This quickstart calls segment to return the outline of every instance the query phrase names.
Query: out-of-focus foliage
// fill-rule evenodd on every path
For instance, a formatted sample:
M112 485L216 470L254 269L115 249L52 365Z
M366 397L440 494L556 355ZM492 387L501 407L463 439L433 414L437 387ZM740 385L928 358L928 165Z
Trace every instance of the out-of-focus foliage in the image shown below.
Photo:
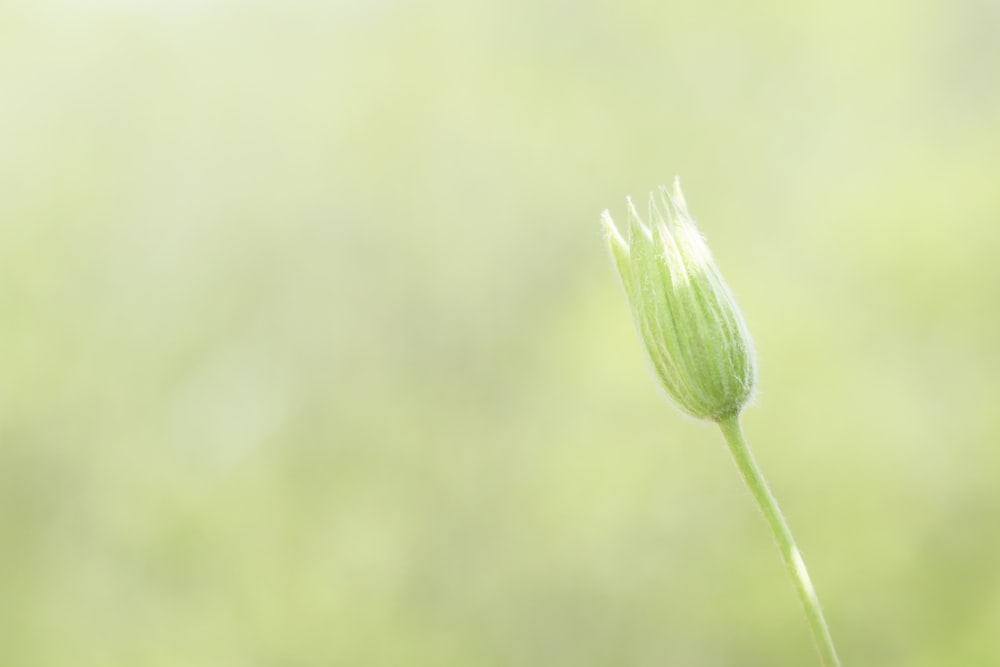
M684 419L654 390L600 234L598 211L682 174L688 199L750 324L761 360L761 395L745 426L804 549L846 665L876 667L998 664L1000 509L1000 346L1000 194L1000 9L992 0L689 2L211 2L152 0L21 1L0 4L0 665L241 667L760 666L813 664L806 627L769 537L713 429Z

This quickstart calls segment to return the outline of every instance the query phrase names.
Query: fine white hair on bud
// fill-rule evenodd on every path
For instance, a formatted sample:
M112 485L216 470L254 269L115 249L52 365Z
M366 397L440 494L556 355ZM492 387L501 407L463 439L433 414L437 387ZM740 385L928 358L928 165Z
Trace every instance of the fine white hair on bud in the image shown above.
M648 221L642 221L629 197L625 234L620 233L607 210L602 213L602 224L639 334L654 372L667 393L681 409L697 418L719 421L737 414L752 399L756 378L756 364L752 340L733 296L717 267L707 244L690 215L679 181L675 179L672 190L663 187L650 195Z

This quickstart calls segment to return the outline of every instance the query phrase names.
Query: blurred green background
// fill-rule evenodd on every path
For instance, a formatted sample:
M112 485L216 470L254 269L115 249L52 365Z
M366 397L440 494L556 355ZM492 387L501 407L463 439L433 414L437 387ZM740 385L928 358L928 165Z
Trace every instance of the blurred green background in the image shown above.
M714 428L681 417L651 382L599 229L602 208L621 219L626 193L639 197L677 175L752 328L761 361L761 397L745 418L746 431L798 537L847 666L1000 665L1000 424L997 419L1000 369L1000 6L993 0L619 2L404 0L211 2L152 0L0 2L0 664L13 666L488 667L762 667L817 664L799 608L766 529Z

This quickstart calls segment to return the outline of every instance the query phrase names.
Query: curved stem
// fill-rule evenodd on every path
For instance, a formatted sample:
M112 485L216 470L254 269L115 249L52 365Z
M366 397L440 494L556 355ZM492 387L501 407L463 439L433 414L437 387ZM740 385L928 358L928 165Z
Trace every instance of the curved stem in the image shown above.
M777 503L745 440L738 415L720 419L719 423L737 465L744 479L773 533L782 557L804 609L816 646L825 667L840 667L840 663L816 593L799 550Z

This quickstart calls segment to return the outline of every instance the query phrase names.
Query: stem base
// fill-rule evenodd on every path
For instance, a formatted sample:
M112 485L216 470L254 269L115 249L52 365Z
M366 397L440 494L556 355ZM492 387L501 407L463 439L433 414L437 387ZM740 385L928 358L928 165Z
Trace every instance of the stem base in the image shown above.
M802 604L817 649L824 667L840 667L840 663L816 593L800 552L795 542L790 529L745 439L738 414L718 420L738 468L767 522L773 534L786 567Z

